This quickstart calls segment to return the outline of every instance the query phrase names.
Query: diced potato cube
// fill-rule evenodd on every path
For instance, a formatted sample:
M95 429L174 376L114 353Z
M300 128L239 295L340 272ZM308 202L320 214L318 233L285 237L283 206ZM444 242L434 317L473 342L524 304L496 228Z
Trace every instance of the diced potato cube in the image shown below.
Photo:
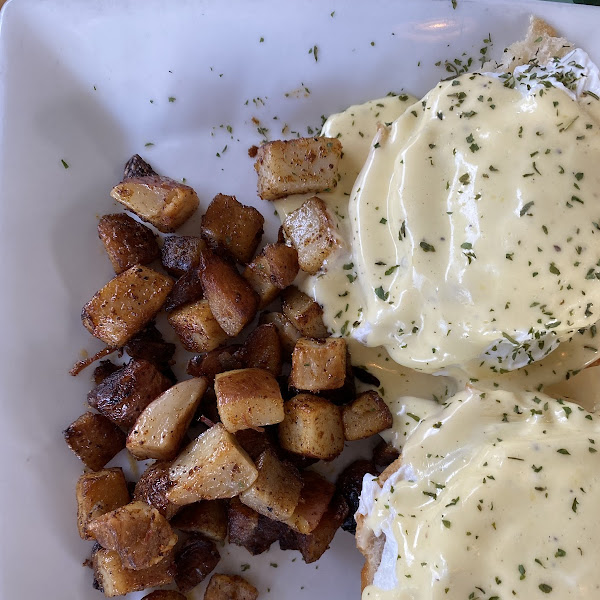
M272 432L260 431L252 429L244 429L236 432L235 436L238 442L251 458L255 462L264 451L270 449L274 449L276 442L276 436L272 436Z
M341 246L341 241L337 233L336 224L325 203L319 197L312 197L304 202L300 207L288 215L283 224L283 229L286 235L298 252L298 261L300 269L310 274L316 274L323 265L326 259Z
M163 246L161 252L161 261L165 269L174 276L179 277L191 269L199 266L201 254L206 250L206 245L205 241L198 237L190 236L180 236L173 235L164 238Z
M172 483L169 478L169 471L172 463L165 461L159 461L147 467L136 484L134 492L134 500L142 501L155 508L168 520L172 519L180 507L171 502L167 498L167 491L172 487Z
M164 309L168 312L176 308L199 300L203 298L203 290L200 269L196 267L186 272L175 282L171 291L165 302Z
M199 533L216 542L224 542L227 536L227 509L225 500L205 500L184 506L179 512L171 521L171 525L175 528L188 533Z
M110 194L112 198L124 205L127 209L133 212L143 220L150 223L160 231L164 233L173 232L185 222L196 210L199 204L198 196L192 188L169 178L156 175L149 175L145 176L128 178L113 188Z
M173 581L174 568L172 555L166 557L159 563L146 569L136 570L124 568L118 553L104 548L98 548L93 552L92 563L94 573L95 585L107 597L121 596L132 592L141 591L147 588L168 584Z
M289 527L298 532L304 534L312 532L317 526L326 512L335 491L335 486L316 473L311 471L306 471L302 474L303 484L298 504L293 514L286 522Z
M185 349L191 352L207 352L213 350L223 343L228 337L227 333L222 329L212 312L207 300L200 300L193 303L174 309L168 314L168 321L179 337Z
M208 385L208 381L204 378L193 378L179 383L165 391L148 405L139 416L128 435L126 446L130 453L138 459L146 459L150 458L168 460L175 458L181 442Z
M104 215L98 222L98 235L103 243L114 270L118 274L137 264L144 265L150 263L159 257L160 253L156 237L152 231L125 213Z
M125 447L125 433L104 416L90 412L86 412L70 425L63 433L66 442L72 450L88 468L94 471L100 470Z
M299 331L304 337L313 338L326 338L329 334L323 320L323 311L320 305L307 295L294 286L290 286L283 292L282 299L282 312Z
M133 425L141 413L154 399L171 386L171 381L160 372L153 363L145 360L137 360L133 359L124 367L110 375L100 384L88 393L88 403L116 424L128 429Z
M279 140L263 144L258 150L255 168L258 174L258 194L263 200L274 200L289 195L325 191L336 187L339 161L342 153L342 145L338 139L323 137L293 139L286 141Z
M191 590L204 580L216 567L220 559L220 555L214 542L205 538L198 534L192 534L177 551L175 557L175 563L176 567L175 580L177 587L183 592L187 592Z
M214 574L209 582L204 596L204 600L257 600L259 594L256 588L242 577L235 575Z
M298 503L302 486L302 481L297 470L293 467L280 461L273 450L265 450L260 456L256 464L258 471L258 477L252 486L240 494L239 499L245 504L259 513L273 519L282 521L291 517Z
M87 533L87 526L92 520L129 503L129 494L126 481L121 468L111 468L92 473L85 473L79 477L76 488L78 529L81 539L95 539Z
M242 275L258 295L259 299L258 309L262 309L266 307L277 298L281 290L263 275L265 274L260 270L260 266L252 263L243 270Z
M240 275L236 269L224 260L213 254L203 254L201 260L202 271L201 276L205 297L215 318L224 331L231 336L238 335L246 325L252 321L257 311L259 300L258 296L247 281Z
M233 196L218 194L211 202L202 218L201 228L202 236L213 250L225 250L238 262L244 264L249 262L255 253L263 233L264 218L259 211L252 207L243 205Z
M346 518L349 512L348 505L342 497L336 496L317 526L310 534L302 534L291 531L282 537L280 544L283 550L291 549L295 549L300 551L306 564L311 563L319 559L328 548L337 531Z
M242 429L259 427L279 423L284 419L283 400L278 382L267 370L252 368L230 371L216 375L214 385L217 398L217 406L221 420L226 429L232 433Z
M272 324L264 324L259 326L250 333L244 345L244 350L243 354L246 365L250 368L259 368L269 371L273 376L277 377L281 374L283 359L283 353L282 344L276 326Z
M325 399L308 394L299 394L284 404L285 418L279 425L279 440L282 448L301 455L330 461L342 452L344 445L343 425L340 408Z
M188 374L198 377L200 376L205 377L212 383L216 375L223 372L231 370L239 369L244 367L244 362L241 350L243 346L235 344L236 345L225 346L191 358L188 363L187 370Z
M176 344L165 341L161 333L156 327L154 322L151 322L141 331L129 340L124 347L125 352L133 359L143 359L153 363L164 373L164 368L170 366L176 349Z
M382 439L373 450L372 461L379 467L387 467L400 457L400 452L391 444Z
M376 391L371 390L360 394L351 404L344 406L342 414L344 429L344 435L347 440L356 440L369 437L391 427L393 419L392 415L387 405Z
M276 327L281 340L284 353L284 356L290 357L294 349L297 342L302 336L286 316L281 313L275 312L270 312L266 313L262 313L259 320L261 324L272 324Z
M234 497L252 485L258 476L255 465L233 436L219 423L202 434L187 447L172 464L170 471L172 486L167 492L167 498L172 502L179 505L189 504L201 500L209 500Z
M187 600L186 596L177 591L171 590L156 590L143 597L142 600Z
M87 531L103 547L118 553L125 568L137 570L151 567L159 563L169 554L177 542L177 538L167 520L153 507L139 501L135 501L103 515L95 519L88 524Z
M281 523L270 519L258 513L240 502L239 498L235 497L230 501L228 514L229 524L229 542L244 547L253 555L257 555L264 552L279 538L282 528Z
M160 310L173 286L172 279L144 266L136 265L117 275L95 294L82 310L82 322L91 334L111 347L121 347L147 324Z
M342 338L327 338L323 340L317 340L306 338L301 338L297 342L292 355L292 367L290 375L290 385L300 390L317 391L337 389L343 387L346 377L346 341Z

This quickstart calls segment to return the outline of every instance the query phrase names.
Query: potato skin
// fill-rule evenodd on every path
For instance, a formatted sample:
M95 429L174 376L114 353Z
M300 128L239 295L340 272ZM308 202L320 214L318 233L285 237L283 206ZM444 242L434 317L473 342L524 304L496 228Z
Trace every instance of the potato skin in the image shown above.
M167 461L158 461L148 466L136 484L133 496L135 500L139 500L154 507L169 521L176 514L180 507L169 501L167 497L167 493L174 483L169 480L169 471L171 463Z
M164 238L163 245L161 252L161 262L166 271L172 275L179 277L191 269L199 266L201 254L206 250L206 244L204 240L198 237L173 235Z
M103 243L114 270L118 274L137 264L145 265L150 263L160 256L160 250L155 235L149 228L138 222L125 213L103 215L98 224L98 235Z
M216 567L220 559L220 555L214 542L198 534L192 534L184 543L180 549L176 552L175 561L176 570L175 579L178 588L183 592L187 592L191 590L204 580Z

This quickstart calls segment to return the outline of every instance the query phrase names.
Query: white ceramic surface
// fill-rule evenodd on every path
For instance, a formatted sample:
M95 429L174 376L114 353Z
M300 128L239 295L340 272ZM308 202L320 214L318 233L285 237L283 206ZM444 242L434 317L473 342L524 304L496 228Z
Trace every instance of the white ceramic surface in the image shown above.
M543 3L459 0L455 11L449 0L331 0L285 3L272 0L213 2L185 0L11 0L3 11L0 38L0 253L3 273L0 300L1 361L0 476L0 599L92 600L103 597L91 588L92 573L81 565L91 546L78 538L75 523L74 485L82 467L63 442L61 430L85 410L85 395L90 386L89 371L74 379L66 373L83 349L93 352L101 347L80 324L81 307L112 274L96 234L97 215L118 210L107 193L120 178L123 162L139 151L159 172L186 180L199 192L202 213L215 193L229 193L262 209L268 221L267 236L272 240L277 224L272 205L256 199L256 180L246 148L262 139L251 119L256 117L272 138L279 138L285 124L304 135L321 124L321 116L391 91L421 94L446 73L433 63L467 54L477 57L484 38L491 32L496 54L525 32L530 11L543 16L600 62L599 8ZM262 598L297 600L313 597L359 598L359 570L362 562L348 533L339 532L330 551L316 564L305 566L297 553L271 552L253 559L244 549L226 549L219 570L239 573L242 562L252 565L244 574L260 588ZM182 229L187 234L197 229L197 218ZM318 62L309 50L318 46Z

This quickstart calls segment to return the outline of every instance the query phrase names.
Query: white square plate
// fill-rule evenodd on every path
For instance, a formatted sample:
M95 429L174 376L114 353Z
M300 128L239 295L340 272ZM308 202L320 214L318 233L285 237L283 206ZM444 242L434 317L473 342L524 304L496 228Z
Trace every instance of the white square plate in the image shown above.
M82 467L63 442L61 430L85 410L89 371L74 379L66 373L83 348L93 353L101 347L80 325L80 308L113 273L96 235L97 215L118 210L107 193L120 180L125 159L139 151L158 171L175 178L186 178L201 197L201 214L215 193L231 194L260 208L268 220L266 239L273 239L278 224L271 205L256 198L256 178L246 149L262 139L257 127L266 128L271 139L281 137L284 124L303 135L320 127L321 117L350 105L402 89L420 95L446 73L433 63L465 53L478 58L483 39L491 32L496 54L525 33L529 12L543 16L600 63L599 8L555 4L458 0L456 11L449 0L345 0L285 3L274 0L217 2L149 0L12 0L3 10L0 40L0 249L3 260L3 288L0 297L0 329L2 333L0 451L3 461L0 482L0 598L60 600L101 598L91 587L92 573L81 566L91 547L76 532L74 486ZM313 597L358 598L361 560L348 533L339 532L330 551L316 564L304 566L297 553L274 551L252 559L244 549L225 549L219 571L239 573L242 562L252 565L244 574L260 589L262 598L297 600ZM198 219L184 226L185 234L194 231Z

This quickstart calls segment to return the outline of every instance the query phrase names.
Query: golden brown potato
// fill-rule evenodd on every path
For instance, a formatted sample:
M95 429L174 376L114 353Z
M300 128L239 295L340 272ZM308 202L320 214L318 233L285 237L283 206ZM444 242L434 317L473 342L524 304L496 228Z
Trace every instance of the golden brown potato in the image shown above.
M256 588L242 577L235 575L214 574L211 578L205 592L204 600L257 600L259 594Z
M308 394L299 394L284 404L285 418L279 425L279 441L283 449L305 456L326 460L331 460L340 454L344 447L344 441L343 426L340 409L328 400Z
M111 468L92 473L85 473L78 478L76 488L78 529L81 539L95 539L87 533L87 526L92 520L129 503L129 494L125 478L121 468Z
M290 375L290 385L296 389L312 391L333 390L343 387L346 377L346 341L342 338L329 338L322 340L317 340L306 338L301 338L297 342L292 355L292 367Z
M256 479L258 475L255 465L238 443L233 435L226 430L222 424L218 423L202 434L187 447L172 464L169 474L172 485L167 492L167 499L178 505L190 504L201 500L210 500L233 497L248 488Z
M230 501L228 513L229 527L229 542L244 547L253 555L257 555L264 552L279 538L282 527L280 523L270 519L258 513L240 502L239 498L235 497Z
M285 522L290 528L300 533L305 534L312 532L317 526L326 512L335 491L335 486L316 473L311 471L306 471L302 474L303 484L299 501L293 515Z
M186 596L177 591L171 590L157 590L147 595L142 598L142 600L187 600Z
M282 293L282 312L299 331L303 337L314 338L326 338L329 334L323 320L323 311L320 305L307 295L294 286L290 286Z
M225 342L228 337L227 333L222 329L212 312L207 300L199 300L193 303L172 310L168 316L168 321L179 337L185 349L191 352L207 352L213 350Z
M259 211L252 207L243 205L233 196L218 194L211 202L202 218L201 225L201 234L212 250L223 250L227 252L238 262L244 264L249 262L255 253L263 233L264 218Z
M253 263L244 268L242 275L258 295L259 299L258 309L263 309L276 299L280 292L280 289L272 283L269 279L265 277L259 266L258 266Z
M349 509L347 504L341 496L335 496L333 500L317 526L310 534L301 534L291 530L282 536L280 541L280 545L283 550L293 549L301 552L305 563L311 563L319 559L328 548L337 531L348 515Z
M187 373L196 377L205 376L212 384L216 375L223 372L242 368L246 365L242 355L242 345L236 345L225 346L191 358L188 363L187 369Z
M254 428L275 424L280 422L284 419L283 400L278 382L269 372L262 369L248 368L216 374L214 386L217 397L217 406L221 420L226 429L233 433L241 429Z
M136 570L124 568L118 553L110 550L98 547L93 553L92 560L95 587L102 591L106 597L122 596L132 592L141 591L147 588L168 584L172 582L174 573L173 556L169 555L159 563L146 569Z
M111 347L121 347L147 324L160 310L173 286L172 279L144 266L136 265L116 276L100 289L84 307L81 316L83 324L91 334Z
M141 460L151 458L163 460L174 459L190 423L208 385L207 378L193 378L179 383L165 391L148 405L137 419L127 437L126 447L133 456Z
M135 501L103 515L88 523L87 531L90 536L97 540L102 547L118 553L125 568L137 570L149 568L159 563L170 554L177 541L177 537L172 530L167 520L153 507L139 501Z
M277 329L282 345L284 356L288 358L291 356L297 342L302 336L298 330L293 325L282 313L274 312L270 312L266 313L262 313L259 320L259 324L273 324Z
M133 496L135 500L142 501L155 508L168 520L172 519L180 507L174 504L167 499L167 491L172 487L172 483L169 478L169 471L172 463L166 461L157 461L147 467L136 484Z
M100 470L125 447L125 434L105 416L90 412L86 412L73 422L63 433L66 442L72 450L88 468L94 471Z
M130 177L113 188L110 193L111 197L139 216L143 220L150 223L160 231L164 233L173 232L185 222L196 210L199 204L198 196L192 188L169 178L156 175L148 175L139 177Z
M171 291L168 296L165 302L164 309L168 312L180 306L194 302L203 298L203 290L201 278L201 274L199 268L195 267L189 270L176 280Z
M391 427L393 419L392 415L388 407L379 394L375 391L371 390L361 394L350 404L342 408L342 416L344 428L344 435L347 440L356 440L369 437Z
M243 355L246 366L250 368L258 368L266 370L271 373L274 377L278 377L281 373L283 361L283 353L282 344L276 326L272 324L264 324L259 326L250 333L244 345Z
M263 144L258 150L255 168L258 174L258 194L263 200L274 200L288 195L326 191L336 187L339 161L342 153L342 144L337 138L312 137L310 138L301 138L284 141L279 140Z
M175 236L169 236L164 238L163 246L161 252L161 261L166 271L177 277L181 277L183 274L191 269L199 266L201 254L206 250L206 245L205 241L198 237L190 236Z
M95 408L114 423L128 430L135 422L141 413L154 399L171 386L171 381L160 372L154 364L148 361L133 359L124 367L110 375L99 385L89 392L87 397L89 405Z
M337 233L336 223L323 200L317 197L312 197L304 202L299 208L288 215L283 224L283 229L286 235L298 252L298 261L300 269L310 274L316 274L330 255L341 247L342 242Z
M103 243L114 270L118 274L137 264L144 265L150 263L159 257L160 251L155 235L149 228L136 221L127 214L121 213L105 215L98 222L98 235Z
M177 587L183 592L187 592L191 590L204 580L215 568L220 560L220 556L215 543L197 534L191 534L190 536L178 550L175 555L175 563L176 567L175 580Z
M198 533L216 542L224 542L227 536L227 508L225 500L206 500L187 505L182 508L178 513L171 521L172 527L188 533Z
M240 275L236 269L224 260L213 254L203 254L201 260L201 278L205 297L215 318L224 331L231 336L238 335L246 325L252 321L257 311L259 300L258 296L247 281Z
M259 513L275 520L283 521L291 517L299 501L302 481L298 472L294 467L279 460L273 450L268 449L261 454L256 463L258 471L258 477L252 486L240 494L239 498L243 503Z

